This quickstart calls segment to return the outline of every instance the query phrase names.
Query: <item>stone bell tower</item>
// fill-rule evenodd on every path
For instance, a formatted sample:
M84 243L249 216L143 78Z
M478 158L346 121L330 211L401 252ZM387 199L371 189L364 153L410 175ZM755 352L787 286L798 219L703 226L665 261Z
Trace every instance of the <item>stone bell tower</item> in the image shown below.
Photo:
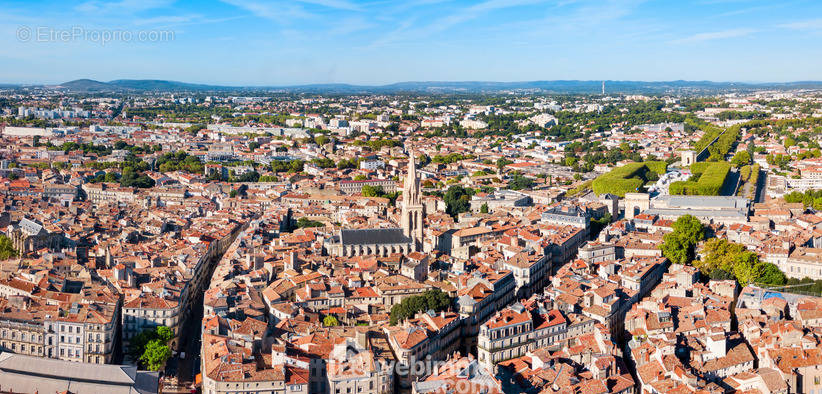
M421 250L423 239L423 228L424 208L420 199L420 181L417 175L414 154L410 152L407 174L404 181L403 192L403 204L401 216L401 225L404 235L413 240L413 249L417 251Z

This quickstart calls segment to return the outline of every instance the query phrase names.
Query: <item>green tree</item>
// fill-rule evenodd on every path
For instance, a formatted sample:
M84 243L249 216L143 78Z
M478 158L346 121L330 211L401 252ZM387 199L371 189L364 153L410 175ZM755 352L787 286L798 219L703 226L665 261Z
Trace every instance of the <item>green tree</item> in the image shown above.
M14 249L13 245L9 237L5 235L0 235L0 260L5 260L9 259L18 255L18 251Z
M708 275L713 279L720 278L735 278L743 286L753 283L760 283L768 285L784 285L787 281L785 274L774 264L760 261L759 256L755 253L746 249L743 245L730 242L725 239L711 239L706 242L702 250L703 259L694 263L702 272Z
M488 203L483 203L481 207L480 208L480 213L486 214L489 213L489 208L487 204Z
M164 326L161 326L157 327L156 332L159 337L163 342L163 343L167 343L173 339L175 335L172 329L168 327Z
M675 232L680 234L686 238L686 240L695 245L704 239L705 235L704 227L700 221L695 217L691 215L683 215L674 222L672 226Z
M746 151L741 151L736 153L732 159L731 162L733 166L738 168L745 165L749 164L751 160L750 154Z
M443 198L446 205L446 212L453 217L456 217L459 213L466 212L470 209L470 196L467 190L461 186L457 185L452 185L446 192Z
M361 194L366 197L384 197L385 193L382 186L378 186L364 185L361 189Z
M515 175L512 179L508 184L507 187L512 190L517 190L530 189L533 185L534 182L533 179L519 175Z
M503 169L506 165L511 164L514 162L503 157L501 157L496 161L496 165L498 170L498 173L502 174Z
M154 371L159 371L164 367L167 360L171 357L172 353L168 345L164 343L161 339L155 339L148 342L143 353L140 358L140 362L149 370Z
M322 222L311 220L305 217L302 217L297 220L297 228L321 227L325 225Z
M200 130L205 129L205 125L200 124L196 124L186 128L184 131L192 135L196 135Z
M702 249L703 258L694 264L704 273L709 274L716 270L721 270L732 273L736 256L744 252L745 248L741 245L732 243L724 239L715 238L707 241Z
M322 146L331 141L329 137L324 135L319 135L315 137L314 136L314 141L317 145Z
M796 141L795 139L791 137L787 137L784 141L784 147L787 148L791 147L796 145Z
M335 317L331 315L328 315L324 317L323 321L323 325L326 327L332 327L339 326L339 322Z
M432 159L429 156L424 154L420 154L417 159L417 163L418 162L420 167L423 167L431 163Z
M145 350L146 345L153 339L156 333L154 330L144 330L133 337L129 342L129 348L128 350L133 359L137 360L141 357Z
M660 246L664 256L669 259L672 263L679 264L688 264L695 259L695 248L698 242L704 239L704 228L700 221L695 217L691 215L685 215L678 218L673 224L674 231L668 234L663 237L663 242Z
M154 329L147 329L134 336L129 342L129 347L128 352L134 360L142 360L145 354L148 350L151 343L155 341L164 346L174 338L174 332L170 328L163 326L159 326Z
M391 308L389 324L394 325L408 318L413 317L416 313L430 310L437 311L445 310L450 308L453 300L444 292L437 288L435 288L418 295L405 298L398 304L396 304Z
M733 267L733 273L740 285L744 287L758 279L760 273L756 271L758 258L754 253L750 253L739 256L739 261L736 262Z
M669 233L664 236L662 245L660 247L665 257L669 259L672 263L684 265L689 263L694 258L693 250L693 246L682 237L674 233Z

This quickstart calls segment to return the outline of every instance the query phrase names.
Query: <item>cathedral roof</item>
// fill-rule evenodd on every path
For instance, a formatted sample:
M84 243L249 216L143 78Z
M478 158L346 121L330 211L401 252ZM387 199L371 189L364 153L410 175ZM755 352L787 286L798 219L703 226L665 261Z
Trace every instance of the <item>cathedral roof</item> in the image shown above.
M405 236L401 228L390 228L388 229L343 229L340 233L340 241L343 246L352 245L370 245L393 244L403 244L410 243L411 239Z

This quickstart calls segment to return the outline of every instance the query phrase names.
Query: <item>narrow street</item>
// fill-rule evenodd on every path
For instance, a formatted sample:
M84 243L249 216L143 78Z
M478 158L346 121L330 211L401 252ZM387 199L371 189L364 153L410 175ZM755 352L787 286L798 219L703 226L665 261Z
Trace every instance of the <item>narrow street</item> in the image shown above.
M724 196L732 196L736 195L737 188L739 187L740 177L740 172L736 169L731 169L727 176L722 189L719 195Z
M765 202L768 171L760 170L757 186L756 196L754 201L758 203L763 203Z
M187 393L192 392L191 388L195 381L195 377L200 371L201 334L203 315L204 292L208 287L215 269L225 252L216 255L210 260L203 290L198 292L188 310L188 314L184 320L180 330L180 351L166 363L165 376L172 378L176 377L177 385L167 385L163 388L163 392ZM253 219L249 219L236 233L228 245L232 244L240 234L242 234ZM226 250L231 248L227 245Z
M181 329L180 334L181 351L173 358L168 363L166 372L167 376L177 376L178 382L188 385L194 382L194 377L199 371L199 360L201 333L201 324L203 316L203 304L204 294L201 292L197 297L195 302L191 305L190 314L186 319ZM185 358L180 357L185 353Z

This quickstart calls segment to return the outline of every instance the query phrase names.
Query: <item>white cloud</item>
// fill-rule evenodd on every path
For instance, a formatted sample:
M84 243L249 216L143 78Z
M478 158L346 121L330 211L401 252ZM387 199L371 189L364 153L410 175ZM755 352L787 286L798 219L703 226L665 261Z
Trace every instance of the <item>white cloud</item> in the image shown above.
M342 0L295 0L303 3L317 5L329 8L344 10L359 10L360 7L348 1Z
M778 25L778 27L787 29L796 30L822 30L822 18L814 19L789 23Z
M756 32L754 29L742 28L730 29L721 31L700 33L696 34L673 41L673 43L693 43L702 42L725 39L743 37L750 35Z
M135 20L134 24L139 26L144 25L157 25L180 24L190 22L197 19L201 18L201 15L192 14L190 15L176 15L160 16Z
M103 14L118 13L129 14L169 6L172 2L169 0L123 0L115 2L106 2L93 0L82 3L74 8L78 11L88 13Z
M226 3L247 11L260 18L273 20L282 23L286 23L295 19L308 19L314 16L310 13L306 12L303 8L298 5L292 3L286 4L275 2L263 2L239 0L220 0Z

